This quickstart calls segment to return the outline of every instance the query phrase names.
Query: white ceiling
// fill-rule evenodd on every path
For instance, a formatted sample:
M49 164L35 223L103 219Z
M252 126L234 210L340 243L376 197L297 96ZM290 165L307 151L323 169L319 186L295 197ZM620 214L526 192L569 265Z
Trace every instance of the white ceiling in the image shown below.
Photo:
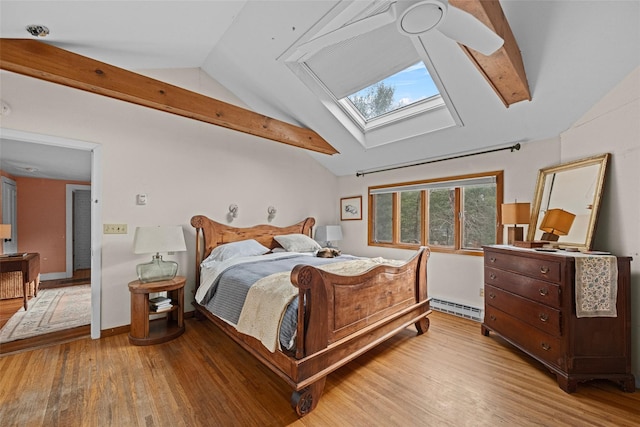
M335 156L309 153L337 175L353 174L358 171L554 137L569 127L640 63L640 1L571 1L503 0L501 4L521 50L532 96L532 102L523 101L506 109L456 43L437 33L424 36L423 42L465 126L451 128L366 150L338 122L280 58L295 42L310 37L304 33L331 11L338 1L269 0L247 1L4 1L0 3L0 36L6 38L29 38L24 28L28 24L46 25L52 33L45 39L68 50L131 70L166 68L200 67L257 112L315 130L341 153ZM2 144L2 168L8 147Z

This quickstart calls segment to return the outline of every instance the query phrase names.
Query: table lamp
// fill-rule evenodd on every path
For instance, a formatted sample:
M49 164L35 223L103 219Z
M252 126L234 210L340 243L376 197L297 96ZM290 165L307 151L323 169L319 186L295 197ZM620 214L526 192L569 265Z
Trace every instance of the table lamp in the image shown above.
M340 225L326 225L324 226L318 226L316 230L315 236L315 240L319 242L326 242L326 247L332 247L332 242L342 240L342 233Z
M185 251L186 247L182 226L149 226L147 227L137 227L134 236L134 254L155 253L150 263L137 264L137 272L139 280L144 283L174 279L178 269L178 263L173 261L164 261L159 252L172 252Z
M514 226L508 228L508 244L513 245L515 241L523 241L523 227L518 227L517 224L529 224L530 220L530 203L515 203L502 204L501 210L502 224L513 224Z
M568 234L576 215L562 209L556 208L554 209L549 209L545 214L540 226L540 230L544 231L544 232L540 240L553 242L558 241L559 237Z
M10 240L11 238L11 224L0 224L0 239L5 239L5 241Z

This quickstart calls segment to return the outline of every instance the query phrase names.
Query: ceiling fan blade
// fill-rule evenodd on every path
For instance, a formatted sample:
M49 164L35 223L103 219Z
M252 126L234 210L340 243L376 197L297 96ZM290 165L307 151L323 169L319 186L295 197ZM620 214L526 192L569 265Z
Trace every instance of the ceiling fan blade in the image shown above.
M299 46L297 51L304 52L308 55L312 55L324 48L372 31L396 21L396 8L394 3L384 12L362 19L315 38Z
M438 25L437 29L446 36L458 42L487 56L491 55L503 45L504 40L475 17L469 13L453 6L449 4L446 16L443 22Z

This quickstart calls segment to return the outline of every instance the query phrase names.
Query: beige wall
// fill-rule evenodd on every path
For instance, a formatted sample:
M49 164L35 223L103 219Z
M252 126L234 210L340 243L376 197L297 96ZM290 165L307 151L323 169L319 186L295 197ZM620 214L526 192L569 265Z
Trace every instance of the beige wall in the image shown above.
M104 235L102 241L102 330L130 323L128 282L136 278L135 265L149 260L150 256L132 254L133 234L136 226L163 224L181 224L185 230L188 251L167 258L180 262L180 274L188 275L187 294L190 299L194 274L194 232L189 223L191 215L204 214L225 223L229 204L234 203L239 206L239 214L233 224L240 226L267 223L267 207L273 204L278 210L273 225L288 225L309 216L315 216L319 224L336 221L337 178L300 149L180 117L17 75L4 72L0 74L3 99L12 105L12 114L2 117L2 127L16 130L63 137L101 144L103 189L101 200L103 223L124 223L128 225L128 235ZM228 101L235 100L228 92L197 70L170 70L156 73L159 78L172 83L186 86ZM147 206L136 206L136 196L139 192L148 194Z
M188 276L188 291L193 287L193 233L188 221L193 214L205 214L224 223L229 203L239 204L239 215L234 224L242 226L266 222L268 205L279 208L274 224L286 225L312 214L320 224L337 223L339 197L363 195L363 220L342 222L344 237L339 246L347 253L402 258L410 257L411 251L367 247L367 187L371 185L503 169L505 173L505 200L531 201L538 169L590 155L611 152L613 157L604 204L596 239L596 247L637 258L632 264L633 312L640 308L639 274L640 186L639 71L637 70L569 130L556 138L524 143L521 150L513 153L506 151L365 176L335 177L301 150L250 136L62 87L6 73L0 75L4 98L12 104L12 115L2 118L4 127L101 143L103 150L103 223L128 223L129 235L103 235L102 260L102 329L129 324L129 297L126 284L135 277L135 265L147 259L131 253L134 226L157 224L182 224L187 233L188 251L174 257L181 265L181 273ZM484 304L478 293L483 284L482 257L442 254L432 255L428 268L430 296L479 307ZM225 101L239 103L226 90L197 70L149 71L153 77L209 94ZM634 316L634 373L640 379L640 316ZM148 206L136 206L135 197L140 192L148 195Z
M532 201L538 169L558 163L560 154L559 139L554 139L532 143L524 143L519 151L504 151L391 171L358 177L352 176L339 178L340 188L340 197L355 195L363 195L363 218L367 219L368 211L367 201L368 187L376 185L499 170L504 170L504 201ZM428 266L430 296L476 307L482 307L484 303L479 291L483 286L483 264L482 257L476 256L433 253ZM407 258L413 252L406 250L398 250L367 246L367 221L345 221L342 224L345 241L341 243L341 248L346 252L395 258Z
M630 256L634 258L631 264L632 284L632 344L633 370L637 384L640 388L640 183L640 67L627 77L569 129L561 135L562 161L569 161L585 157L593 153L608 152L612 153L611 167L608 174L602 209L595 238L595 248L610 251L615 254Z
M632 313L640 313L640 167L640 69L637 69L616 88L599 102L574 125L560 136L548 140L525 143L520 151L512 153L506 151L359 177L339 177L339 197L362 195L365 201L368 186L501 169L505 171L505 201L529 201L533 199L538 169L607 152L613 153L594 247L621 255L634 257L632 264ZM428 266L429 296L481 308L484 302L478 291L483 285L482 257L433 253ZM367 225L365 220L342 222L345 239L340 246L346 252L406 259L412 252L367 246ZM632 320L633 350L633 371L640 388L640 316L634 315ZM367 218L368 210L365 202L363 216Z

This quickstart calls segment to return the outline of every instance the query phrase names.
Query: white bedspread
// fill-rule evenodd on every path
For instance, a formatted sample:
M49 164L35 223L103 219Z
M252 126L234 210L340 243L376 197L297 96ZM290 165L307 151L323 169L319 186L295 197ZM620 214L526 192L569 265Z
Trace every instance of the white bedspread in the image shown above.
M278 334L282 318L288 305L298 294L298 289L290 283L290 271L271 275L260 280L250 288L237 325L237 330L240 332L260 340L267 349L272 352L280 348ZM325 271L337 274L351 276L360 274L375 266L382 264L397 266L403 265L406 261L390 260L379 258L373 258L333 263L317 267Z

